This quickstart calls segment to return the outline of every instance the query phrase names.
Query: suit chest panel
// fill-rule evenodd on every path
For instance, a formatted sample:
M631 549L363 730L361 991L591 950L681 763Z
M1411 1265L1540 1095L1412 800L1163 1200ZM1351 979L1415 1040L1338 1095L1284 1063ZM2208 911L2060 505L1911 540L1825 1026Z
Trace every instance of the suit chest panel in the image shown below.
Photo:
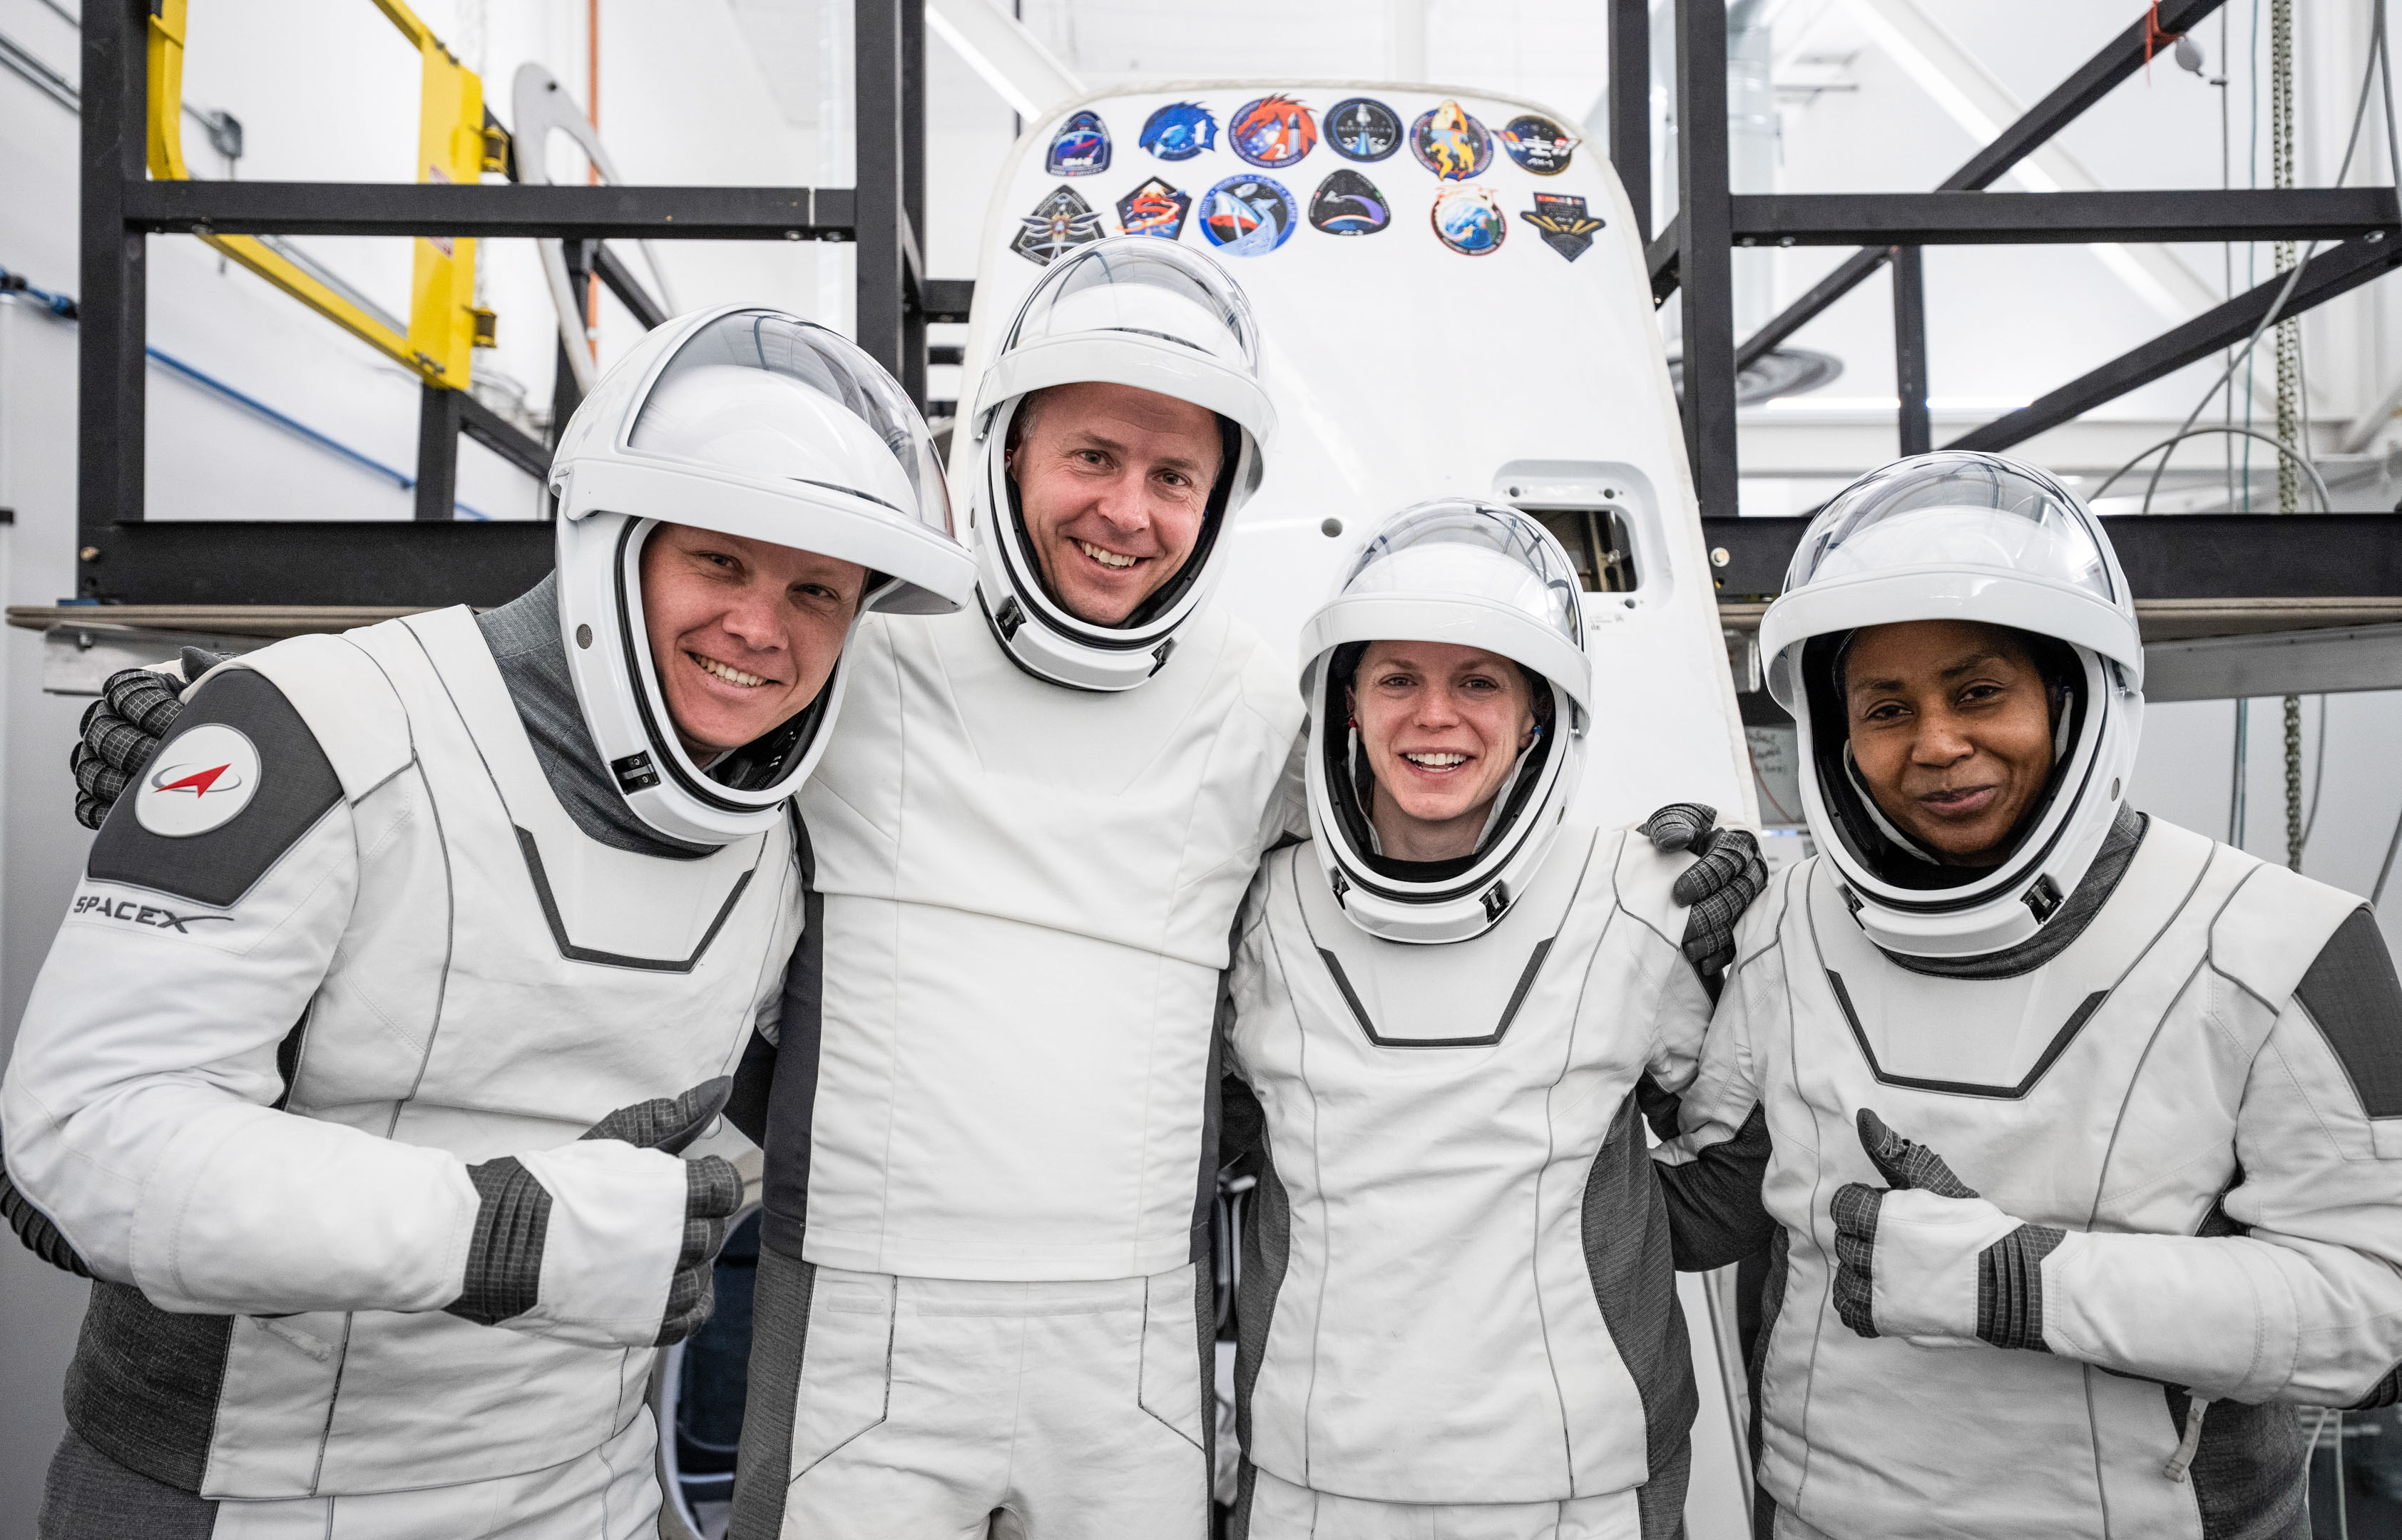
M1070 691L1027 677L1006 660L974 614L930 618L898 617L862 630L877 644L863 656L844 726L804 797L825 890L964 908L1222 966L1225 934L1257 859L1259 830L1291 748L1246 694L1247 679L1223 661L1222 620L1181 648L1166 670L1136 690L1112 694Z
M787 824L689 862L604 847L577 831L550 791L487 653L481 676L458 653L467 638L429 638L444 667L399 649L383 660L408 711L417 763L360 805L392 795L403 804L391 838L371 846L362 830L363 884L352 929L311 1011L297 1096L318 1106L407 1097L453 1107L572 1122L725 1071L797 933L796 881Z
M1279 859L1272 875L1270 926L1291 1013L1243 1027L1246 1060L1315 1104L1317 1121L1425 1126L1426 1120L1549 1142L1550 1118L1607 1085L1631 1083L1650 1048L1646 956L1610 896L1608 864L1614 838L1578 829L1563 835L1530 890L1493 929L1470 941L1438 947L1376 941L1344 918L1317 863L1303 851Z
M2212 867L2209 842L2158 824L2118 889L2087 930L2051 963L2013 980L1934 979L1903 969L1878 953L1851 919L1824 866L1814 871L1786 927L1791 1011L1790 1069L1808 1130L1778 1147L1817 1151L1814 1184L1822 1195L1841 1181L1880 1181L1858 1146L1857 1113L1872 1107L1890 1127L1940 1151L1968 1186L2027 1220L2089 1230L2104 1220L2105 1195L2144 1183L2128 1163L2158 1159L2119 1136L2140 1109L2174 1104L2189 1135L2166 1147L2181 1163L2196 1150L2224 1149L2233 1104L2191 1102L2192 1067L2216 1052L2194 1002L2205 990L2208 928L2227 883ZM2159 1198L2172 1213L2196 1220L2223 1176L2206 1160ZM1801 1192L1771 1178L1787 1205Z

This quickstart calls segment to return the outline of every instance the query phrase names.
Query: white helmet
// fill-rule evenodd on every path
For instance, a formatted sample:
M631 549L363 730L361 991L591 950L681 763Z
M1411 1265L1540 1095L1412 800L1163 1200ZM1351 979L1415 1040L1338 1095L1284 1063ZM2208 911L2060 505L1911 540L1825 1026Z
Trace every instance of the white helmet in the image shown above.
M1276 415L1260 378L1256 328L1243 291L1216 263L1194 251L1150 237L1122 237L1093 243L1050 266L1028 296L980 381L971 419L980 459L970 485L971 524L977 529L978 598L997 637L1021 667L1051 682L1093 691L1133 689L1166 662L1179 626L1204 603L1223 564L1223 531L1260 480ZM1183 568L1117 626L1089 623L1070 613L1047 591L1024 526L1016 488L1006 465L1011 423L1026 396L1051 387L1089 381L1132 386L1206 407L1219 418L1225 452L1198 539Z
M684 315L659 327L602 377L562 433L549 477L557 501L557 558L564 644L580 707L618 790L642 821L674 840L725 845L770 825L821 753L847 675L841 660L814 702L774 732L701 769L685 752L673 730L645 631L639 575L642 548L660 522L685 525L798 548L867 566L873 576L859 611L941 613L959 609L973 585L973 559L954 537L941 468L925 424L899 385L862 351L834 333L780 310L730 306Z
M2123 801L2141 727L2144 655L2133 599L2105 532L2088 508L2043 472L1996 455L1943 451L1906 459L1870 474L1832 499L1811 523L1760 632L1771 693L1797 720L1805 817L1843 883L1861 927L1883 949L1929 957L1981 957L2032 938L2086 874ZM1884 817L1859 778L1850 753L1848 718L1838 671L1848 639L1860 627L1931 618L1988 623L2055 643L2039 659L2054 690L2054 767L2038 801L2024 817L2009 857L1993 869L1945 866Z
M1541 523L1517 511L1470 500L1443 499L1418 503L1388 518L1350 565L1333 598L1312 615L1302 630L1303 690L1311 714L1305 780L1316 854L1346 916L1366 932L1395 942L1441 943L1468 940L1492 928L1527 886L1551 848L1581 777L1593 694L1580 586L1570 557ZM1437 641L1475 647L1512 659L1551 691L1552 714L1504 784L1473 854L1449 862L1401 862L1378 854L1368 816L1370 775L1343 696L1365 645L1377 640Z

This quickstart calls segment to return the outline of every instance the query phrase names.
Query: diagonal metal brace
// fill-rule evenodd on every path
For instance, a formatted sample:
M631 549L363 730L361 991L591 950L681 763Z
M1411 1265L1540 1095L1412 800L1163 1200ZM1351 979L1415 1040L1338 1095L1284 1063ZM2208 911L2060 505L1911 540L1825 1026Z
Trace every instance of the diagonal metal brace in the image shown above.
M1938 191L1974 191L1991 185L2118 86L2145 66L2161 36L2188 32L2218 7L2223 0L2160 0L2155 32L2149 13L2133 22L2053 90L1939 185ZM1737 348L1737 367L1747 367L1778 346L1884 265L1889 248L1879 246L1858 251Z
M2249 338L2292 275L2282 274L2225 302L2024 406L1975 429L1943 447L1952 449L1996 451L2016 445L2072 419L2095 407ZM2402 265L2402 241L2377 230L2322 254L2307 263L2279 319L2296 315L2370 282Z

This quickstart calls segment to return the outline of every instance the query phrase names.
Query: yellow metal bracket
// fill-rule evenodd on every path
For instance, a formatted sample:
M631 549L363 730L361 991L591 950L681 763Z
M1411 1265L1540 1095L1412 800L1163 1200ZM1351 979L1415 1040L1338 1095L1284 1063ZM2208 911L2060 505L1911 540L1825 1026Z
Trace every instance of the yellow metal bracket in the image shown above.
M464 389L469 383L474 346L492 339L492 312L476 309L474 297L476 242L472 237L416 239L408 333L404 337L254 237L209 233L200 239L355 336L439 386ZM487 127L480 77L462 65L401 0L373 0L377 7L420 52L421 64L418 181L473 185L505 154L505 137ZM182 74L188 0L151 0L147 36L148 115L147 162L154 178L188 180L181 145Z

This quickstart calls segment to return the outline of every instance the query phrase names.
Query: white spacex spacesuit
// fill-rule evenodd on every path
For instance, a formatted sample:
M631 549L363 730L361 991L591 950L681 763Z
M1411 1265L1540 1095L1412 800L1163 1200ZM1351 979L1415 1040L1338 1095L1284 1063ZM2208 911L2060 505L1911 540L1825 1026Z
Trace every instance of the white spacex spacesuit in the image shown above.
M1272 419L1247 302L1222 270L1192 250L1144 238L1098 242L1054 265L1029 296L962 424L981 569L978 612L872 624L856 644L853 714L803 795L823 919L801 956L776 1063L753 1352L732 1533L877 1537L981 1533L988 1519L1037 1536L1204 1536L1208 1528L1211 1299L1204 1266L1215 1148L1213 1020L1234 916L1261 855L1299 815L1288 775L1301 705L1255 633L1209 602L1232 520L1259 477ZM1041 581L1004 459L1011 420L1032 391L1093 380L1132 385L1216 412L1227 453L1187 565L1120 629L1088 625L1058 607Z
M2304 1407L2340 1408L2391 1395L2402 1348L2402 994L2371 914L2358 899L2125 807L2142 708L2143 653L2126 582L2097 519L2041 473L1985 455L1935 454L1888 466L1838 497L1811 526L1761 634L1773 689L1800 723L1805 805L1821 854L1785 871L1749 914L1665 1180L1768 1143L1764 1203L1777 1223L1755 1367L1760 1492L1780 1537L1912 1534L1988 1537L2303 1535ZM2028 637L2054 703L2054 769L2005 860L1990 869L1941 865L1879 811L1850 759L1840 658L1857 627L1936 618L1988 622Z
M559 496L558 579L483 621L458 608L271 646L214 670L104 824L26 1012L4 1092L11 1216L98 1280L65 1393L72 1434L54 1473L43 1534L617 1537L651 1533L658 1503L643 1392L654 1347L706 1316L709 1259L740 1188L725 1162L671 1156L716 1110L711 1097L603 1116L725 1075L774 1003L800 924L804 860L788 799L822 752L845 678L840 664L813 704L770 735L699 767L673 732L643 624L640 552L661 520L813 550L873 569L863 610L955 607L972 583L924 426L895 383L839 337L774 311L730 308L664 325L605 378L565 433L552 474ZM523 636L525 615L548 612L547 635Z
M1238 1299L1237 1414L1246 1462L1236 1523L1252 1540L1369 1540L1421 1533L1506 1540L1651 1540L1678 1533L1696 1395L1670 1258L1667 1217L1652 1180L1633 1087L1647 1072L1672 1093L1692 1078L1709 1007L1703 983L1675 940L1687 919L1670 889L1692 858L1663 853L1638 832L1562 824L1582 769L1594 691L1576 574L1555 540L1524 514L1447 500L1404 511L1380 529L1303 633L1311 843L1270 855L1245 908L1231 981L1228 1064L1228 1137L1259 1184L1249 1204ZM1369 778L1343 699L1365 646L1380 639L1472 645L1514 660L1550 699L1549 719L1504 787L1474 855L1449 862L1402 862L1379 854L1367 815Z

